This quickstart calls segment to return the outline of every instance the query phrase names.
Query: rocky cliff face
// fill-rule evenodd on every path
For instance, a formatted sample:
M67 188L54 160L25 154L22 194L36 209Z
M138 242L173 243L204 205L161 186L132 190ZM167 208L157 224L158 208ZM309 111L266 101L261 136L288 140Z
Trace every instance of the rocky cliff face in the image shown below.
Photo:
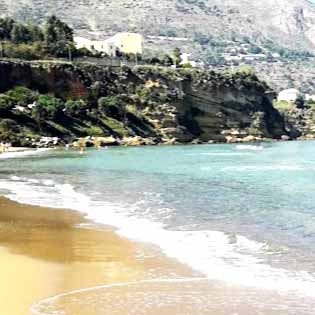
M193 141L207 142L211 141L234 142L267 138L279 138L286 133L283 120L278 112L273 108L265 84L259 81L253 73L222 73L183 69L178 71L164 68L141 66L130 69L126 67L113 69L88 64L44 63L1 62L0 64L0 92L4 93L17 86L23 86L43 94L51 94L65 102L69 100L84 100L85 106L70 114L64 109L53 119L49 118L42 123L40 129L32 120L32 116L26 108L21 115L16 108L6 113L2 111L0 119L13 118L20 124L38 134L67 138L90 135L104 136L113 136L118 139L137 136L151 139L153 143L176 141L186 143Z
M308 0L267 0L263 1L237 0L164 0L157 1L149 0L139 0L135 1L125 0L82 0L78 1L64 0L0 0L0 15L9 15L18 19L27 21L32 20L43 21L44 17L51 14L56 14L70 24L78 31L99 31L106 34L110 34L121 31L133 31L142 33L146 35L158 35L184 37L192 39L201 35L218 40L248 40L255 43L263 42L270 40L278 44L294 49L304 49L313 50L315 43L315 14L314 5ZM194 49L192 43L188 47Z
M292 109L288 110L281 111L281 114L284 118L288 135L293 138L297 138L301 140L315 140L315 108L313 107L303 109L294 107Z

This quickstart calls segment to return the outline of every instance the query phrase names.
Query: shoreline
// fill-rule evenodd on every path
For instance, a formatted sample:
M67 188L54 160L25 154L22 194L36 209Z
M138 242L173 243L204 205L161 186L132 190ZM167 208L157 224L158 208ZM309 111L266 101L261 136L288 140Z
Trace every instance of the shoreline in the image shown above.
M123 294L127 291L133 295L133 286L138 290L143 290L144 285L146 293L151 294L150 290L167 291L171 296L175 291L184 294L196 294L195 290L201 295L207 295L221 301L234 303L234 298L241 298L246 301L243 314L261 314L248 311L254 306L247 302L247 295L257 294L254 298L270 297L273 293L282 304L286 304L284 296L273 291L266 292L262 289L240 287L227 282L222 285L219 280L208 280L205 284L191 268L172 258L165 256L157 246L136 242L114 233L116 228L93 222L86 217L84 212L54 208L33 206L19 203L0 197L0 252L1 258L0 275L4 282L4 287L0 289L7 298L11 308L2 310L0 305L0 313L11 313L11 309L17 306L14 301L19 300L19 305L35 305L42 305L41 302L52 301L56 295L66 299L62 303L62 307L71 307L71 299L73 295L88 293L82 297L82 302L97 290L114 293L120 282L125 289L116 296ZM243 309L243 305L236 309L222 310L215 307L215 313L227 315ZM187 287L183 290L176 280L180 277L188 280ZM85 315L88 310L83 311L76 306L76 310L68 314L75 315ZM16 314L27 315L26 311L17 309ZM279 311L269 310L268 314L283 314ZM181 315L175 308L170 314ZM118 315L130 314L127 309ZM102 307L96 297L97 308ZM16 273L24 275L20 278L16 277ZM189 282L193 275L195 283ZM208 304L209 310L213 311L212 306ZM103 312L94 315L108 314ZM162 314L157 312L151 314L158 315ZM130 289L128 283L132 283ZM152 313L142 313L148 315ZM19 299L21 295L21 304Z
M173 146L208 145L252 145L254 146L258 144L278 143L297 142L310 142L315 141L315 138L302 138L283 140L285 139L264 139L252 141L228 142L229 141L223 142L192 142L186 143L173 141L167 142L155 143L146 143L146 138L140 138L143 139L139 141L138 137L135 137L134 141L130 138L130 143L112 144L105 144L96 149L111 147L145 147ZM80 147L71 143L67 143L68 146L60 145L51 146L43 147L12 147L8 151L0 153L0 158L8 158L25 155L37 153L55 149L75 149L79 151ZM89 145L84 148L87 149L93 147L93 145Z
M182 315L184 310L187 315L201 315L211 312L218 315L228 315L242 311L242 315L261 315L261 308L258 303L266 300L271 302L265 306L267 315L288 315L275 307L279 303L298 307L300 302L294 298L285 296L278 293L237 286L210 280L197 275L188 267L173 259L166 257L156 248L151 248L146 244L137 243L119 236L110 228L98 225L86 219L82 213L73 210L53 209L21 204L0 196L0 276L2 280L0 286L0 293L5 303L0 303L0 314L33 315L52 315L61 312L66 315L85 315L114 314L121 315L134 314L134 310L138 309L141 315L160 315L166 313L174 315Z
M163 273L165 277L175 273L182 277L192 276L190 269L173 260L166 257L156 249L152 249L144 244L136 243L117 235L112 228L99 225L85 218L84 214L74 210L54 209L21 204L0 196L0 276L2 280L0 287L0 295L5 298L6 303L0 303L0 314L7 314L28 315L30 307L41 300L69 291L103 285L107 285L149 279L152 272Z
M0 159L8 159L22 156L26 156L36 154L34 155L51 150L53 148L36 148L18 147L13 147L8 150L8 151L0 153Z

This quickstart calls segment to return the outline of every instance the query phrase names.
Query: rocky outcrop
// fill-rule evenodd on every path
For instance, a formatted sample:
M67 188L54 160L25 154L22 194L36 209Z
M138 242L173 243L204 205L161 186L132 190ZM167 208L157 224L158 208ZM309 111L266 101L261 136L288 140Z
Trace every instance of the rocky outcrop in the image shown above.
M0 94L20 85L43 94L50 94L64 102L71 100L82 100L85 105L76 111L68 113L66 107L55 115L42 121L39 128L35 122L31 113L17 116L15 112L0 113L2 119L16 119L19 125L24 125L34 133L42 136L59 137L65 140L80 136L112 137L115 141L129 145L140 144L208 142L237 142L264 139L280 139L286 132L283 119L271 103L272 93L268 93L268 87L257 79L254 73L237 72L232 73L181 69L177 70L161 67L141 66L131 69L126 67L118 68L110 68L87 64L51 63L0 61Z
M296 138L302 140L315 140L315 109L311 107L312 108L299 108L293 107L292 109L281 112L284 118L289 137Z

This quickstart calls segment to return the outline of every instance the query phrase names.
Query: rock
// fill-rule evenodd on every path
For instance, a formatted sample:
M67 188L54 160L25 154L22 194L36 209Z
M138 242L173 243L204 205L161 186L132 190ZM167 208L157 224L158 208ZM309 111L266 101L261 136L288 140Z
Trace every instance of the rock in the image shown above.
M138 136L134 136L136 137L124 137L122 140L122 144L126 146L138 146L145 145L145 141L142 137Z
M163 142L161 143L164 145L174 145L178 143L176 138L171 138L173 139L162 139Z
M152 138L144 138L143 141L145 145L156 145L157 142L156 139Z
M192 145L202 144L203 142L198 138L196 139L195 139L192 141L191 142Z
M292 139L287 135L282 135L281 138L282 141L288 141Z
M248 135L248 136L242 139L242 142L253 142L258 141L258 138L259 140L261 139L254 136L252 135Z
M314 140L315 138L315 134L306 134L305 136L306 140Z
M97 137L96 140L100 142L101 146L116 146L120 144L118 139L117 139L112 136L108 136L110 137Z
M54 147L60 144L60 139L57 137L41 137L40 139L33 143L33 146L40 148L47 148Z
M225 138L227 143L232 143L230 144L235 143L240 143L244 141L242 140L244 139L233 136L226 136Z

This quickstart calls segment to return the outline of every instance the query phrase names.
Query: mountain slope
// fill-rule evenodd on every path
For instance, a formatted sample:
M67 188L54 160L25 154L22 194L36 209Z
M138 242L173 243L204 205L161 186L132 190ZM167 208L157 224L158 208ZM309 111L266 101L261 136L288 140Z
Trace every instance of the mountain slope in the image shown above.
M302 49L310 51L315 48L315 7L307 0L266 0L262 1L240 0L164 0L157 1L149 0L79 0L75 1L65 0L0 0L0 14L14 17L20 20L30 20L43 21L44 17L53 13L56 14L70 24L78 31L88 30L97 31L108 34L126 30L139 32L149 35L163 35L193 38L203 36L217 40L248 40L256 43L260 43L270 40L290 49Z

